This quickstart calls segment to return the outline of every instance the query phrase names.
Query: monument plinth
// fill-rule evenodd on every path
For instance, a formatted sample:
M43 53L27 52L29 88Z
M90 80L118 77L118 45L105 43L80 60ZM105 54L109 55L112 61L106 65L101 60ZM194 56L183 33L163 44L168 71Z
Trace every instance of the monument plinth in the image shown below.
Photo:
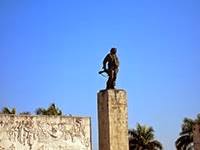
M120 90L115 89L111 89L109 90L101 90L98 94L98 117L99 137L99 150L129 150L128 135L128 121L127 104L127 100L126 91L120 89Z
M193 136L194 150L200 150L200 123L194 123L193 126Z

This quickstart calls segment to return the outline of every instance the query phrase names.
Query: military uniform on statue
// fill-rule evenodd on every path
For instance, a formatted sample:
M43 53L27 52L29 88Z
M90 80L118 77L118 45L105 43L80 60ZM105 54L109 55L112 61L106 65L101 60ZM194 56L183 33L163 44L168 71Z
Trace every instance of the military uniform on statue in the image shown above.
M103 63L103 69L108 71L107 72L107 73L109 77L107 83L106 82L106 86L107 84L106 89L115 89L117 76L119 65L119 61L117 55L117 48L111 48L109 55L108 53L107 56L104 58ZM108 69L106 66L108 62Z

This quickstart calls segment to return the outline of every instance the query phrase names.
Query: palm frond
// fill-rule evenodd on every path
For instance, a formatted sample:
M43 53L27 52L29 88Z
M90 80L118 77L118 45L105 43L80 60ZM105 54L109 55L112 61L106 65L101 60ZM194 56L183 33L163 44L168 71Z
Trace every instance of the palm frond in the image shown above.
M177 149L179 149L183 148L187 146L193 142L193 140L192 136L189 135L191 134L183 134L185 135L181 135L175 142L175 145Z
M150 128L147 128L145 136L146 139L149 140L149 141L154 139L154 133L153 135L154 129L152 127L148 127Z
M154 129L152 127L148 127L145 125L141 125L138 123L137 123L136 127L136 131L135 129L130 129L129 132L129 142L130 150L136 150L141 149L141 150L145 149L152 150L158 149L162 150L162 144L158 141L154 139Z
M11 111L9 108L5 107L3 107L1 111L2 114L16 114L16 108L12 108Z
M43 108L40 108L36 109L36 114L39 115L46 115L47 113L45 109Z

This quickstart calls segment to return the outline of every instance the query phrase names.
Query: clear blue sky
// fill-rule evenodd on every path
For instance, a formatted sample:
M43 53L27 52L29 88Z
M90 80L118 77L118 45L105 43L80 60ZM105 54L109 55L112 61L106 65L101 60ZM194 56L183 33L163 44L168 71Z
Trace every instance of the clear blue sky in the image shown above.
M29 111L34 114L35 109L39 107L48 107L50 103L55 102L58 107L63 110L64 114L91 116L92 120L93 150L97 150L97 93L100 89L104 89L107 78L102 77L97 73L102 66L102 60L112 47L118 47L118 56L121 63L117 83L117 88L124 89L128 92L128 106L129 128L134 128L137 122L151 126L155 129L155 133L156 139L163 143L165 150L175 150L174 143L180 131L182 121L184 117L188 117L195 118L200 111L200 8L200 0L152 0L110 1L104 0L100 1L64 0L0 0L0 107L16 107L18 113L25 111Z

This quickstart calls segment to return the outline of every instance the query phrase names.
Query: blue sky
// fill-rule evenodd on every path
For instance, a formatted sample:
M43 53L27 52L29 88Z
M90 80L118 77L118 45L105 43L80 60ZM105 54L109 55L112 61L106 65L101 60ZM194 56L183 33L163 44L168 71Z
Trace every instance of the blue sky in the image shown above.
M195 118L200 109L200 24L200 0L166 0L160 1L156 0L118 1L83 1L77 0L73 1L61 0L56 1L50 0L0 0L0 7L0 107L16 107L18 113L25 111L29 111L34 114L35 109L39 107L48 107L50 103L55 102L58 107L63 111L65 115L71 114L77 116L91 116L92 119L93 149L97 150L97 95L98 91L105 88L105 83L107 79L101 76L97 73L102 67L102 61L104 57L109 51L111 47L117 47L120 61L120 68L117 83L117 88L126 90L128 94L128 106L129 128L134 128L137 122L154 127L156 139L160 141L163 145L165 150L175 150L174 143L180 131L183 118L188 117Z

